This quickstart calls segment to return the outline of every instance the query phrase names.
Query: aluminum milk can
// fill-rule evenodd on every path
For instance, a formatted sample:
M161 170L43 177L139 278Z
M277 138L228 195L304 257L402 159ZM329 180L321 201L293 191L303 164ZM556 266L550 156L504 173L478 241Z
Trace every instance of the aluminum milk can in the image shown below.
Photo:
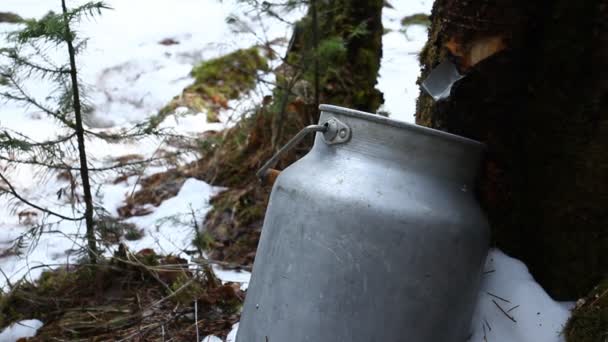
M290 142L288 148L308 132L317 132L314 145L309 153L281 173L273 186L236 342L465 342L469 336L471 319L489 241L488 225L472 192L483 149L483 144L461 137L367 113L322 104L319 125L309 126Z

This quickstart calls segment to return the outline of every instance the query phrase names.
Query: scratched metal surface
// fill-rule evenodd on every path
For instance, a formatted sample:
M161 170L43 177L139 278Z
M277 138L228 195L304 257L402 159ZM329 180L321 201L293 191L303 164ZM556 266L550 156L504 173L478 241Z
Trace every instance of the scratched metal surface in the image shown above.
M319 132L310 153L281 173L273 188L237 337L237 342L337 342L407 341L426 342L464 342L470 333L470 324L483 263L488 249L489 233L487 224L471 192L484 145L460 137L333 106L323 106L320 124L334 117L350 127L352 136L348 143L327 145Z

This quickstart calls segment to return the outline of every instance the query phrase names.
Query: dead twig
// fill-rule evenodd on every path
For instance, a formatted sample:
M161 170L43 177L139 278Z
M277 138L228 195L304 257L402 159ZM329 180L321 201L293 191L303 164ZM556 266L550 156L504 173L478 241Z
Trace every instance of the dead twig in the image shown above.
M487 326L489 331L492 331L492 329L489 323L486 318L484 318L484 322L486 326Z
M604 296L607 294L608 294L608 289L607 289L604 291L598 296L597 295L596 299L589 305L592 306Z
M517 305L513 307L506 311L509 312L510 312L518 308L519 307L521 306L519 305Z
M515 323L517 323L517 322L514 317L508 314L496 301L492 299L492 301L505 316Z
M488 295L505 302L507 303L511 303L510 301L506 299L491 293L487 291L486 290L486 294L488 294Z

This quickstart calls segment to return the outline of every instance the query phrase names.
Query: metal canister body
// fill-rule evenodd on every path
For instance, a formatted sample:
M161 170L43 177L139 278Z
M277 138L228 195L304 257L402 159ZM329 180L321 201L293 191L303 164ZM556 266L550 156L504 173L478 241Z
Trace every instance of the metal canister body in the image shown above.
M273 187L237 337L238 342L377 342L398 341L427 342L465 342L470 332L470 323L489 240L488 225L471 191L484 146L471 140L373 115L331 106L322 106L321 124L335 118L350 128L349 141L328 145L322 133L317 133L313 149L304 157L283 171Z

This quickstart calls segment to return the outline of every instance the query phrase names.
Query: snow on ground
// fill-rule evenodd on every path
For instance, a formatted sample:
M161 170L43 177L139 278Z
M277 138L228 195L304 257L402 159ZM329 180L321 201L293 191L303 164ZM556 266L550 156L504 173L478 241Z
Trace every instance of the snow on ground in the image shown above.
M95 107L94 117L88 121L92 129L118 131L154 114L190 82L189 71L196 62L260 42L261 36L290 38L289 28L284 23L264 21L266 32L257 36L245 34L234 35L225 20L227 16L240 11L235 1L197 0L168 1L164 0L109 0L114 10L91 22L85 22L78 30L90 39L87 51L81 56L82 78L88 82L88 98ZM472 341L507 342L560 342L559 332L569 315L570 303L555 303L534 281L523 264L494 249L488 258L483 284L472 326ZM392 118L412 122L418 88L415 83L419 73L417 55L426 40L426 29L417 25L408 28L405 34L401 31L400 19L406 15L422 12L430 13L431 0L394 0L390 3L396 8L384 10L384 26L392 31L383 36L384 51L378 88L384 92L386 101L383 109L389 112ZM190 245L194 232L192 228L192 211L201 218L208 209L210 196L219 190L195 179L188 179L176 197L165 202L150 215L128 219L144 229L145 235L142 240L126 242L133 249L154 248L165 253L179 254ZM0 258L0 268L12 283L24 276L34 280L46 268L76 260L74 253L82 242L83 225L64 221L47 227L47 233L23 255ZM31 167L21 166L10 171L10 179L25 197L67 216L77 216L64 195L60 200L55 193L68 184L52 175L41 174ZM40 141L62 133L57 125L31 108L24 109L13 104L1 104L0 109L0 127L21 131ZM87 141L94 165L109 165L114 158L129 154L140 154L145 157L153 157L164 144L155 138L136 142L115 144L99 140ZM138 189L137 177L131 177L124 183L112 184L113 176L96 176L96 201L114 216L126 195ZM24 209L6 197L0 197L0 249L4 249L29 228L21 222L15 213ZM190 135L223 128L234 113L222 113L223 123L207 124L205 114L169 117L160 125L181 134ZM40 17L50 9L58 10L59 1L25 0L3 0L2 10L15 12L25 17ZM0 334L0 341L10 341L33 334L40 325L40 321L24 321L8 328ZM248 272L227 271L214 267L221 280L239 282L246 289L250 276ZM32 81L25 85L35 96L44 97L49 89L47 83ZM231 106L241 110L264 95L265 90L261 89L243 102L230 102ZM180 44L166 46L158 43L168 37ZM145 174L163 171L162 165L146 169ZM0 33L13 29L14 25L0 24ZM236 323L227 341L234 341L238 327ZM6 288L6 279L0 276L0 288ZM49 51L53 57L62 56L62 51ZM220 339L209 337L203 341L214 342ZM496 304L508 312L509 318ZM187 161L195 156L186 156ZM73 164L76 160L65 160Z
M377 87L384 93L385 103L381 109L388 112L390 118L408 122L414 122L415 106L420 89L416 83L420 73L420 68L418 60L418 55L427 40L427 28L419 25L412 25L404 32L400 22L404 16L420 13L430 13L433 4L433 0L394 0L389 2L394 8L385 8L383 12L383 26L390 31L383 36L383 54Z
M570 310L574 304L569 302L560 303L553 300L548 295L535 281L523 263L506 255L499 250L492 249L487 257L481 289L478 296L477 305L472 324L473 335L470 342L558 342L564 340L561 333L570 315Z
M484 274L471 327L472 332L469 342L563 342L564 338L560 334L570 315L570 310L574 304L569 302L561 303L552 300L546 293L534 280L524 264L496 249L491 249L486 261ZM222 341L216 337L209 337L205 342ZM231 334L238 330L238 325L235 325Z
M171 254L179 254L190 246L195 236L193 220L195 216L198 221L203 216L209 208L208 199L216 192L215 188L201 181L192 178L185 181L178 195L165 201L157 208L150 207L155 210L150 215L130 217L126 222L135 224L138 228L143 229L146 233L142 239L123 242L133 251L138 251L147 248L152 248L157 252L164 255ZM126 186L122 184L105 187L113 193L112 198L122 201L132 188L128 186L135 182L135 177L131 177L132 181L128 182Z
M237 323L235 324L234 324L231 331L228 335L225 342L235 342L236 340L236 335L238 331L238 328L239 324ZM215 336L207 336L201 341L204 342L224 342L219 338Z
M42 321L36 320L24 320L13 324L8 327L0 333L0 341L4 342L15 341L21 338L27 338L35 336L38 329L40 329L43 325Z
M263 29L258 28L257 36L252 34L234 34L225 19L234 13L245 22L251 22L251 17L243 14L245 10L236 1L194 0L167 1L161 0L105 1L114 9L91 21L85 21L77 28L82 37L89 37L87 48L79 59L80 75L87 85L87 99L95 107L94 115L86 121L93 131L119 132L153 115L192 81L189 72L195 64L202 60L216 57L240 48L245 48L262 42L263 37L270 39L281 37L288 40L291 33L288 25L275 21L265 21ZM177 253L188 248L193 237L192 222L192 209L198 217L204 217L210 196L217 190L202 182L191 179L187 181L178 196L164 203L150 215L129 219L145 230L145 237L141 240L126 243L133 249L151 247L167 253ZM83 243L80 237L84 230L83 224L62 221L48 227L56 233L46 233L25 255L0 257L0 267L12 283L24 276L34 280L49 265L71 262L77 259L73 252ZM8 173L9 179L23 196L47 208L71 217L80 216L81 212L72 208L67 202L67 198L57 199L57 191L68 186L66 181L56 179L56 174L41 174L37 168L20 166ZM3 103L0 107L0 127L22 132L40 142L63 133L57 124L32 108L25 109L14 103ZM147 138L133 143L111 143L98 139L87 141L87 148L94 166L112 166L114 158L137 153L146 158L156 157L159 149L171 150L161 139ZM95 175L97 203L114 215L126 196L139 188L136 184L139 177L131 177L125 183L113 184L114 174ZM30 227L19 220L17 213L27 208L5 196L0 198L0 248L5 249ZM205 114L169 117L159 126L175 133L192 136L208 130L218 130L230 124L227 119L236 114L228 112L221 115L222 123L207 123ZM23 17L40 17L50 10L60 11L60 1L22 0L4 0L2 10L16 12ZM30 93L40 99L44 99L50 90L50 84L36 80L27 80L25 86ZM266 89L259 89L241 101L231 101L230 105L241 111L265 94ZM52 61L61 61L64 55L62 50L48 49L47 53ZM15 29L16 25L0 24L0 33ZM148 167L143 175L161 171L163 167ZM179 43L171 45L158 44L167 38ZM76 166L77 158L67 158L66 163ZM240 278L240 274L225 272L226 277ZM0 277L0 288L7 286L7 279ZM67 3L73 6L85 1L74 0ZM192 160L196 156L188 155L183 161ZM40 214L33 223L41 223ZM49 218L44 221L50 223L55 219Z
M264 30L258 29L257 36L252 34L233 34L231 27L225 22L228 16L236 14L247 23L247 17L242 13L246 10L235 1L193 0L168 1L162 0L132 0L126 1L110 0L105 2L114 9L105 11L102 16L90 21L83 21L78 30L83 37L90 37L85 51L79 58L82 79L88 81L92 87L89 97L95 105L97 119L105 126L114 126L141 120L162 107L192 81L188 74L195 62L220 56L239 48L244 48L265 42L263 38L290 37L290 30L286 25L276 21L265 22ZM40 17L50 10L60 11L60 1L24 0L3 0L3 10L16 12L23 17ZM166 39L171 39L179 44L163 45L158 43ZM85 0L72 0L67 3L74 6L87 1ZM1 24L0 31L13 25Z

